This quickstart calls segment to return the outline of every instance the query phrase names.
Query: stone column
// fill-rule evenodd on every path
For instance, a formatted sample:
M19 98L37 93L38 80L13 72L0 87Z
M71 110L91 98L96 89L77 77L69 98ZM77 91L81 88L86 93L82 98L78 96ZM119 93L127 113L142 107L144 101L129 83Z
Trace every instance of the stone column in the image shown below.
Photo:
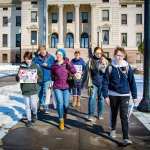
M39 42L37 42L41 45L46 45L46 18L47 20L46 15L46 9L47 9L46 5L46 1L44 0L39 0L38 4L39 6L39 13L38 11L39 15L38 13L39 17Z
M49 47L48 42L48 34L49 30L48 17L48 5L46 1L46 12L45 10L46 15L45 20L46 18L45 22L46 20L46 48L48 48Z
M57 46L59 48L64 47L63 34L63 6L61 3L59 6L58 4L59 10L59 26L58 24L59 30L59 42Z
M74 48L80 48L80 43L79 40L80 42L79 38L80 40L79 33L79 25L80 21L79 12L80 5L79 4L75 4L75 39Z
M92 48L93 48L97 45L97 41L96 43L97 39L96 41L97 37L97 33L96 22L96 4L91 4L91 40Z

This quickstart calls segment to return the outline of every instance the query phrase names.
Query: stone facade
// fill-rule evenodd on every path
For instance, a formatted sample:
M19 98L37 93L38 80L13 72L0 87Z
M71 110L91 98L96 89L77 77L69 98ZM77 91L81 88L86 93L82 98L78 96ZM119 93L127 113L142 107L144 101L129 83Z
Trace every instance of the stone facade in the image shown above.
M109 2L103 2L103 0L66 0L62 1L58 0L38 0L36 4L36 0L21 0L17 2L12 0L5 3L0 1L0 62L4 62L4 58L6 58L7 53L7 62L16 62L16 54L20 52L20 47L16 47L16 40L15 38L17 33L21 33L21 56L23 56L24 51L28 50L35 51L39 44L46 45L49 52L54 53L57 47L65 47L67 51L69 57L73 57L73 54L76 49L80 50L83 57L87 60L88 52L86 46L88 40L88 46L92 46L93 49L96 46L101 46L108 55L112 57L114 48L117 46L121 46L122 40L121 34L126 32L127 36L127 46L124 46L128 53L129 57L129 61L135 63L140 58L137 49L136 41L137 39L136 35L141 32L142 36L142 40L144 36L144 30L143 26L144 22L144 8L143 1L139 0L134 1L128 0L109 0ZM3 47L2 34L8 34L8 43L7 47ZM21 27L16 27L15 23L16 23L15 19L19 14L21 17ZM3 22L3 16L8 16L9 20L7 28L2 26ZM142 24L136 24L136 15L141 13L142 17ZM122 25L121 20L122 20L121 15L126 13L127 17L127 24ZM33 37L37 39L36 43L32 44L32 32L34 32ZM84 16L88 18L87 22L83 23ZM37 19L31 22L31 15ZM70 17L71 15L72 21L70 22L66 21ZM17 6L21 6L21 10L16 10ZM8 7L8 11L4 11L3 7ZM107 37L103 36L108 33ZM37 12L37 17L34 16ZM109 35L109 40L107 39ZM37 37L35 34L36 31ZM107 17L107 13L109 14Z

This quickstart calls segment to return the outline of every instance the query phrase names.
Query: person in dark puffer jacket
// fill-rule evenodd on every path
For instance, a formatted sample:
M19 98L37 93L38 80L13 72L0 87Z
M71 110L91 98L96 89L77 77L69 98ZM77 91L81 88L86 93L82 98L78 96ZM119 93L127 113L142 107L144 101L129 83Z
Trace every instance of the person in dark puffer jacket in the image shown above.
M24 59L25 61L21 63L18 73L17 77L17 81L18 81L20 80L20 76L21 70L26 70L33 69L37 70L37 83L20 83L20 87L22 92L23 97L24 95L26 110L27 120L28 120L26 125L28 126L26 127L30 127L32 124L32 122L35 122L37 118L37 113L38 97L38 93L40 88L39 84L42 80L42 72L38 66L36 64L32 63L32 52L28 52L27 50L24 55Z
M128 63L128 62L123 59L127 56L125 49L124 48L118 47L117 47L114 52L114 57L112 60L111 66L110 64L107 69L104 77L102 91L103 91L103 95L105 99L107 104L110 106L111 110L111 131L110 136L115 138L116 136L116 123L118 111L120 108L120 115L122 127L123 137L123 142L125 145L132 144L132 141L129 140L128 133L128 108L130 96L130 91L135 102L136 98L137 100L137 90L133 71L131 67Z
M99 48L101 47L96 47L93 54L89 60L87 64L86 70L83 79L83 84L86 80L87 81L88 93L89 97L88 106L88 120L92 122L95 122L96 120L95 116L96 114L99 119L103 119L104 107L104 99L102 95L102 85L103 77L105 73L106 67L107 69L108 62L105 58L104 56L103 49ZM95 115L96 109L97 106L98 116L96 113Z

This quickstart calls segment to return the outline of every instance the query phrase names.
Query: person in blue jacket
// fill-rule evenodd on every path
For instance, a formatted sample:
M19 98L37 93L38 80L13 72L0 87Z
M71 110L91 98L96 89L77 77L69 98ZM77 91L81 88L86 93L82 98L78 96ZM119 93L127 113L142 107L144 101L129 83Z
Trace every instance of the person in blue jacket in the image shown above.
M41 68L43 75L42 81L40 87L41 87L39 93L40 110L44 110L45 113L48 113L49 109L50 99L52 91L52 79L51 70L51 66L54 64L55 60L54 56L49 54L46 50L46 47L44 46L40 46L37 54L34 58L34 60L33 58L34 63L39 64L37 65Z
M125 48L117 47L114 52L114 57L112 60L111 64L107 67L106 72L104 76L102 91L104 97L109 107L110 105L111 111L111 129L110 136L113 138L117 137L116 136L116 126L118 110L120 110L120 117L122 126L123 138L123 144L128 145L128 144L132 144L132 142L133 141L129 140L128 131L128 109L130 97L130 92L132 95L132 97L134 101L137 99L137 90L133 71L131 67L128 63L128 62L124 60L127 55L125 50L123 49Z
M81 90L82 78L86 67L86 63L84 61L80 56L80 51L75 51L74 56L76 57L72 59L71 62L74 66L77 72L75 77L74 78L74 82L72 90L73 95L73 99L72 106L75 107L75 106L80 107L80 102Z

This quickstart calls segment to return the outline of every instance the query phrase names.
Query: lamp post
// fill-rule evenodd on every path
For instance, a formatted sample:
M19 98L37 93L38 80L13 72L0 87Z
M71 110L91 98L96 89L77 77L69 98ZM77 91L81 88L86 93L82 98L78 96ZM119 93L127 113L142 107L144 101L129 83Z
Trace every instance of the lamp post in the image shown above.
M19 49L19 63L21 63L21 55L22 57L21 52L21 29L19 29L20 38Z
M140 103L137 108L139 111L146 112L150 112L150 40L149 42L150 36L150 0L145 0L144 3L144 12L145 10L144 15L144 80L143 89L144 89L143 93L143 97Z
M35 40L30 41L32 42L32 57L34 54L34 50Z
M97 37L98 35L97 40L98 40L97 43L98 48L100 45L100 35L101 29L99 25L97 28Z

